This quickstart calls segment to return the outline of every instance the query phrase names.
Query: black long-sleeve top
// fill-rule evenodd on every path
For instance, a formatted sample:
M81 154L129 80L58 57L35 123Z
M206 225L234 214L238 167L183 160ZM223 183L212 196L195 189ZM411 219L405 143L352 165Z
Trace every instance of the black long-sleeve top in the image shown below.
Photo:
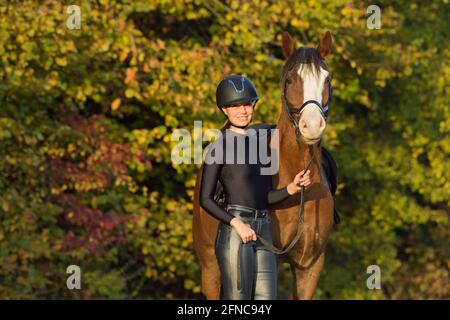
M238 133L231 130L226 130L226 133L222 135L209 146L203 166L200 195L200 205L210 214L221 221L229 225L233 216L228 213L221 207L217 203L214 199L215 190L218 180L222 183L227 200L227 203L241 205L261 210L267 209L268 205L276 203L286 199L289 195L286 187L277 190L273 190L272 185L272 176L269 174L261 174L261 168L268 167L271 165L267 158L261 157L259 150L259 143L254 143L261 135L252 130L248 130L245 134Z

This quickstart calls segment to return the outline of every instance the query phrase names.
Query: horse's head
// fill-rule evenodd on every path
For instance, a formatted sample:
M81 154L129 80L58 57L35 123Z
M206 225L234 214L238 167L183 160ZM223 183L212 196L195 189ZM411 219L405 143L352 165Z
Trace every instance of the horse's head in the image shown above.
M326 126L326 117L329 101L331 97L331 75L324 60L325 57L330 53L332 45L332 37L330 32L327 32L318 45L317 49L303 47L296 49L294 42L289 33L284 32L282 39L282 47L284 56L287 60L283 68L280 83L282 92L283 106L283 112L284 112L296 131L307 144L314 144L319 141Z

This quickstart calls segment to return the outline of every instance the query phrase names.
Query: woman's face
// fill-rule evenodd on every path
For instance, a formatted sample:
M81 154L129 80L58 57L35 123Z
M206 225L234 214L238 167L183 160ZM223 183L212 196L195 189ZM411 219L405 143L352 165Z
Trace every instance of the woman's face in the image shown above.
M223 111L233 125L240 126L244 126L248 125L251 121L252 119L253 109L253 105L250 101L249 103L243 104L234 105L223 108Z

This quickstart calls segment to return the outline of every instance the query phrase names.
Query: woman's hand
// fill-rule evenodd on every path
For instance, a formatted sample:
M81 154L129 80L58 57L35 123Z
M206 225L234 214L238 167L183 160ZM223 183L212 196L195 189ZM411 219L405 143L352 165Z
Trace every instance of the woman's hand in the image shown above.
M287 186L287 190L290 195L296 194L297 193L301 191L302 187L308 187L311 183L310 174L310 170L309 170L305 173L303 169L301 172L300 172L295 176L293 181Z
M255 231L252 229L250 225L245 223L241 220L240 219L235 217L230 221L230 225L234 228L237 233L241 238L244 244L252 240L256 241L257 239Z

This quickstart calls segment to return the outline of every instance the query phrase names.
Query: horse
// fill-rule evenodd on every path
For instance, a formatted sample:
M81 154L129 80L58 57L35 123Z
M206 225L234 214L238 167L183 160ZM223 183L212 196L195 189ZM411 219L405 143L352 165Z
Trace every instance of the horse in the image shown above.
M326 244L334 226L334 205L329 183L321 165L321 138L326 125L325 107L329 105L321 103L331 98L330 74L324 59L332 50L332 34L328 31L320 40L317 48L296 48L292 37L285 31L282 35L282 49L285 61L280 79L282 98L282 110L277 124L279 143L277 152L279 167L278 173L272 177L273 188L280 188L286 186L298 172L306 168L311 169L311 185L299 195L294 195L269 208L272 219L272 229L273 245L265 247L278 254L278 262L283 261L290 265L294 280L293 299L312 299L324 264ZM194 248L199 259L201 268L201 286L202 292L208 300L220 300L221 283L219 266L215 254L215 242L219 221L206 212L199 204L199 197L202 168L200 168L196 178L194 197L192 228Z

